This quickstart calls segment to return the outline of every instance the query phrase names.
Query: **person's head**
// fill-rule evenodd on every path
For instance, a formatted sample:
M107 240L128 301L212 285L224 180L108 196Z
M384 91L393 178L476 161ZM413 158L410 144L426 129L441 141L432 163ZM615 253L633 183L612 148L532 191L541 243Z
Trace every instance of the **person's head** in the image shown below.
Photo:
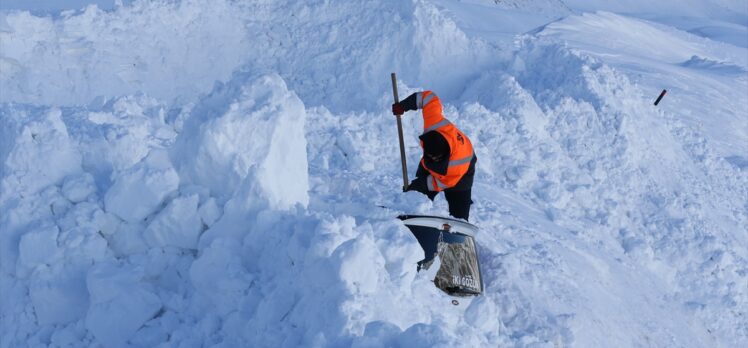
M437 131L430 131L418 137L423 141L424 156L434 162L439 162L445 159L448 159L450 154L450 148L448 143L444 137Z

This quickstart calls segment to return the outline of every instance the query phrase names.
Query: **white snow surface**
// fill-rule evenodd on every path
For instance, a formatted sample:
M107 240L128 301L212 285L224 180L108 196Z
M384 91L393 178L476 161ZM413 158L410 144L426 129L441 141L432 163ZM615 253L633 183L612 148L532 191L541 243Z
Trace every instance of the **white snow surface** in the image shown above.
M498 347L748 347L748 7L744 1L603 1L537 0L529 1L453 0L318 1L140 0L132 1L3 1L0 11L0 347L42 346L167 347ZM400 214L447 215L443 195L431 202L418 192L402 193L397 133L391 107L390 72L398 72L400 97L430 88L443 99L446 116L471 137L478 159L470 221L481 229L476 235L485 289L483 296L459 299L459 304L433 286L434 271L416 273L416 262L424 256L414 237L395 217ZM411 177L419 156L420 111L403 116L407 160ZM652 104L663 88L668 91L658 107Z

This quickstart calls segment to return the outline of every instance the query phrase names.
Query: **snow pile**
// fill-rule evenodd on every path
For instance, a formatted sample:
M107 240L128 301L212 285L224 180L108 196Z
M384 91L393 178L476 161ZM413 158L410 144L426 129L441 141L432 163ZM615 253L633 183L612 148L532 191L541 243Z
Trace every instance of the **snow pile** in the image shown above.
M224 201L233 193L252 170L257 171L256 178L275 208L290 208L294 203L308 204L308 183L306 146L304 131L306 113L303 104L294 93L288 90L283 80L277 75L262 76L255 81L246 74L239 74L226 85L220 85L191 110L191 114L184 124L173 151L173 156L178 161L182 178L193 184L209 188L211 193Z
M220 86L188 115L179 139L171 125L165 123L164 110L148 98L126 97L106 102L93 110L86 108L36 110L6 105L3 111L7 134L18 134L5 153L1 200L3 209L3 268L29 282L30 303L18 301L11 307L22 313L29 304L41 325L65 324L86 318L86 326L96 339L110 346L121 345L162 309L162 304L144 270L148 264L139 261L123 262L122 257L146 252L150 249L197 250L199 235L222 215L218 202L224 202L242 187L251 186L254 195L234 198L239 201L249 200L251 204L286 209L307 202L306 144L304 140L304 106L277 76L264 76L253 80L243 75L227 86ZM173 143L186 145L174 154L184 171L179 175L167 151ZM210 274L220 274L222 269L209 269ZM225 105L225 109L215 109L216 104ZM188 251L191 260L196 256Z
M550 232L554 241L568 239L568 233L628 262L644 266L638 272L665 273L678 294L673 297L686 306L680 309L671 308L670 316L702 316L715 337L740 337L729 346L745 339L736 322L743 322L741 311L747 300L742 272L746 265L743 228L745 222L744 195L748 193L745 174L735 170L714 153L703 153L700 147L690 147L689 141L704 141L693 134L681 133L683 128L671 130L658 113L641 105L641 93L622 76L594 59L579 56L560 46L530 44L512 63L514 77L497 73L487 80L501 83L477 84L474 90L479 101L483 94L500 95L503 102L485 106L471 103L462 108L461 113L472 115L470 125L481 125L465 131L478 137L487 149L477 151L481 160L491 156L491 148L501 153L490 162L483 161L489 180L520 194L541 209L542 216L557 226L542 226L534 240ZM583 326L576 320L567 324L576 332L585 331L584 337L574 337L581 345L594 346L613 341L625 346L641 343L617 327ZM601 307L616 308L613 298L597 299L593 284L583 286L562 280L553 287L567 290L592 303L602 301L583 317L599 317L600 323L617 312L600 311ZM566 247L579 253L580 246L561 242L562 248L545 252L558 253L546 267L553 273L540 272L542 278L551 279L569 271L565 263L577 263L581 255L564 256ZM652 292L669 292L648 280L640 286L620 285L627 291L613 296L624 299L620 311ZM676 334L678 327L659 333L649 328L632 329L665 339L671 335L688 337L695 342L710 342L705 329L695 328ZM715 253L729 255L729 261L715 274L713 268L704 266L703 260L711 260ZM576 267L619 268L618 262L605 261L602 266L595 264L608 258L599 254L595 263ZM649 317L660 323L659 313L635 313L639 319ZM509 226L516 228L535 230L532 221ZM573 311L579 316L587 305L578 302ZM690 286L705 280L716 287ZM503 214L490 221L508 221L507 216ZM501 195L495 189L485 188L494 197ZM673 168L689 168L683 175ZM605 336L596 336L590 332L606 332ZM686 143L682 149L672 146L682 142ZM695 189L709 184L709 191ZM610 271L604 271L599 276L606 279ZM588 254L597 255L600 251L588 250ZM477 214L484 218L491 211ZM626 331L640 324L631 323ZM625 282L637 283L642 281L631 279ZM560 226L567 230L554 232ZM626 277L619 273L619 282Z
M4 74L0 81L0 101L60 105L79 105L88 103L97 96L114 97L141 92L163 100L190 101L200 94L210 91L215 80L226 80L241 63L244 55L253 48L243 29L243 22L229 1L210 1L210 7L199 1L136 1L130 6L119 7L115 12L105 12L92 5L81 11L63 11L59 20L49 17L37 17L25 12L0 15L0 65ZM184 73L199 67L199 71Z
M96 96L114 97L141 92L156 98L180 104L189 102L199 95L210 91L214 81L226 82L240 66L255 73L278 73L308 105L320 105L343 110L375 107L378 100L371 98L370 91L376 91L378 96L388 90L388 85L371 83L394 70L406 78L425 81L446 93L452 93L454 82L476 73L474 68L488 64L492 51L481 41L471 40L447 17L430 4L422 2L387 1L366 3L335 1L323 3L261 2L238 4L227 1L198 1L138 1L108 13L91 5L81 12L67 11L60 20L34 16L24 12L1 15L0 63L4 72L0 84L0 102L10 101L60 105L88 104ZM463 67L458 62L467 57L474 65ZM432 73L450 66L449 72ZM325 41L341 45L321 45ZM355 18L368 18L364 23Z
M571 16L516 37L517 32L584 8L618 10L606 2L578 5L573 1L399 1L251 2L193 0L136 2L105 11L92 6L43 18L24 12L0 12L0 320L0 347L29 345L180 346L409 346L743 346L748 340L748 202L746 108L746 48L691 34L658 11L624 14L601 12ZM446 115L472 138L479 161L471 218L481 229L477 237L486 294L454 304L432 284L433 274L415 272L423 253L410 233L392 217L403 213L444 215L448 207L441 195L432 203L416 192L400 193L400 168L388 75L397 70L401 96L431 88L444 100ZM420 114L408 113L403 120L410 175L419 157ZM692 16L703 10L720 16L697 23L726 25L735 18L722 12L735 4L724 0L717 5L696 3L677 12ZM670 92L657 108L650 104L663 87ZM518 14L522 20L493 27L492 22Z
M61 117L60 109L51 109L37 113L32 111L30 115L23 113L24 122L13 122L12 114L4 113L6 141L6 146L3 150L4 165L3 169L4 179L2 183L3 192L16 191L22 196L34 195L44 188L59 181L68 175L73 174L80 170L81 162L81 155L76 151Z
M748 126L748 122L739 111L745 107L745 96L748 86L744 71L748 68L748 56L743 48L699 37L667 26L605 12L572 17L550 24L537 34L546 41L567 43L573 51L599 58L630 78L653 101L663 88L669 92L665 101L670 105L666 108L677 117L677 121L704 134L709 140L714 151L726 157L741 156L748 151L748 134L744 131ZM643 38L630 33L644 33ZM706 122L702 119L708 115L710 121ZM614 36L614 41L605 39ZM704 100L714 100L713 104ZM628 54L619 54L622 50Z

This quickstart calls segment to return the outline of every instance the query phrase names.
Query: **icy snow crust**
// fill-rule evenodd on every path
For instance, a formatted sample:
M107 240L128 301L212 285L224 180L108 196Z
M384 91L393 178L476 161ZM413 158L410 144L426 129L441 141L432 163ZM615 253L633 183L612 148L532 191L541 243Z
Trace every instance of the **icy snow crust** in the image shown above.
M539 0L524 8L488 1L397 1L253 2L192 0L137 2L105 12L94 7L42 17L12 10L0 14L0 346L184 346L255 347L614 346L736 347L748 345L748 50L702 31L696 35L652 20L657 14L636 16L602 12L573 15L523 35L491 32L487 19L542 9L535 22L589 8ZM395 124L390 112L389 72L399 72L401 97L422 89L434 89L445 102L445 114L471 136L479 159L471 221L482 229L477 236L486 294L454 304L430 282L434 274L416 274L415 265L424 256L414 237L393 217L401 213L446 215L447 207L442 196L432 203L417 193L402 193ZM420 155L416 137L423 127L418 112L404 117L410 175ZM731 15L703 20L732 28L741 6L722 0L708 14L732 9ZM670 91L658 108L651 104L662 87Z

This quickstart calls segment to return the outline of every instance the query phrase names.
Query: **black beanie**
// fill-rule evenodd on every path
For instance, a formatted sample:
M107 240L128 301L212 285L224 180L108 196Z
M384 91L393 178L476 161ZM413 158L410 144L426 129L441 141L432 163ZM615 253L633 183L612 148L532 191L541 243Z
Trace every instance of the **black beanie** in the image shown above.
M443 155L449 158L450 152L450 148L448 143L444 137L438 132L434 130L421 135L419 138L423 142L424 148L424 153L431 155Z

